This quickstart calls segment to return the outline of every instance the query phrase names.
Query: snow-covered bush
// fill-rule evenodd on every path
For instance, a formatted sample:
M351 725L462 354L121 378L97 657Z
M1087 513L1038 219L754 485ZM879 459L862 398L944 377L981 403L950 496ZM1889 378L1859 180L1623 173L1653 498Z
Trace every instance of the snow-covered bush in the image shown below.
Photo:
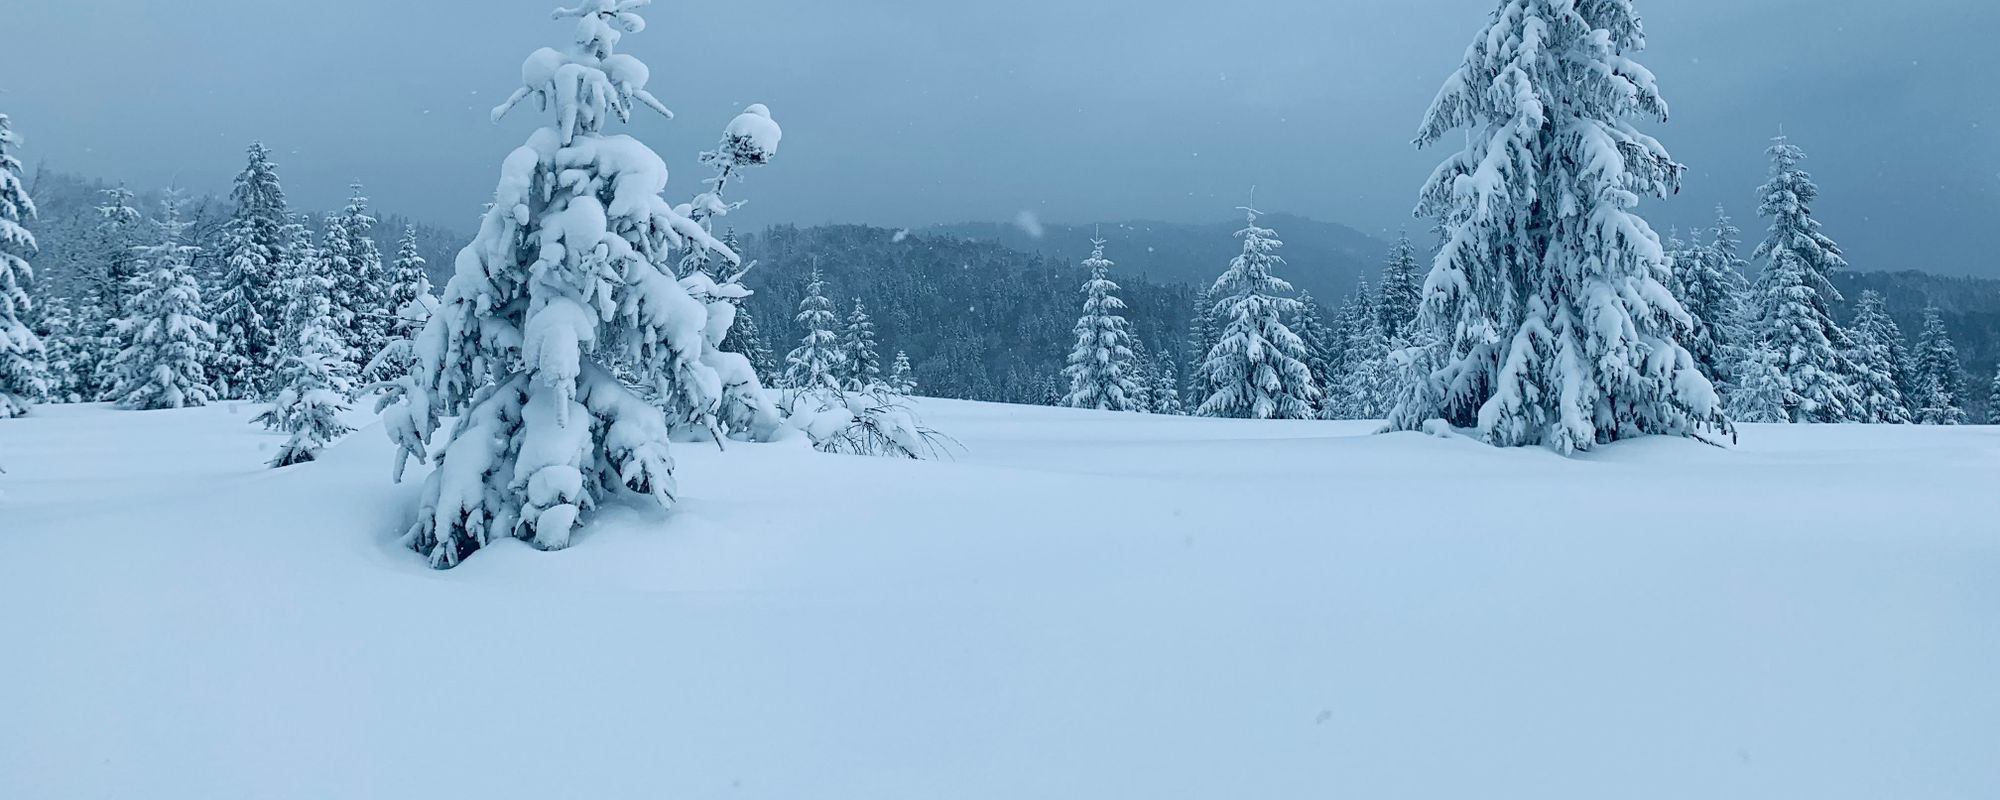
M875 390L859 392L819 392L811 396L818 401L814 407L803 407L793 412L792 423L806 434L816 449L827 453L923 459L945 455L953 441L924 425L904 398L878 386Z

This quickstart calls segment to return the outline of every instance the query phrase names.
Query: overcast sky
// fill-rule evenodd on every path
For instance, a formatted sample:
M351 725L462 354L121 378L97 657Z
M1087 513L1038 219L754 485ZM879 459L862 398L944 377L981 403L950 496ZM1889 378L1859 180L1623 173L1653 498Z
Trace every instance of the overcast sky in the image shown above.
M1027 209L1050 221L1223 219L1256 184L1258 205L1386 233L1408 223L1416 188L1444 153L1409 146L1424 108L1494 4L1494 0L1239 0L1229 3L1164 0L718 0L706 4L660 0L622 48L652 65L654 91L680 116L634 126L677 170L670 198L698 190L695 156L744 103L766 102L787 132L780 160L751 177L740 224L854 222L898 226L1012 218ZM29 162L144 185L223 190L252 138L272 145L295 203L327 209L359 178L382 207L472 231L503 157L537 122L532 112L489 125L487 110L515 86L521 57L569 31L546 17L552 0L92 0L9 0L0 12L0 112L12 114ZM2000 83L1990 37L2000 26L1995 0L1640 0L1652 46L1640 59L1657 73L1675 114L1669 124L1648 126L1690 170L1681 198L1645 206L1657 227L1705 222L1709 205L1727 203L1754 239L1754 189L1764 175L1763 147L1780 126L1807 150L1824 195L1819 215L1856 265L2000 276L2000 250L1988 242L2000 215Z

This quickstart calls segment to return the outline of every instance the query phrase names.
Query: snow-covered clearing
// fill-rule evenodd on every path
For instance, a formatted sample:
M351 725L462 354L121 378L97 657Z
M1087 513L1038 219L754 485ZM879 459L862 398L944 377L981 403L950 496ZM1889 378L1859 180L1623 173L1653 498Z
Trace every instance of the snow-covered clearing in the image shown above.
M1674 439L1619 443L1577 459L1414 434L1366 436L1369 424L1223 421L924 400L925 419L966 445L957 460L925 463L824 455L788 445L676 446L683 504L670 514L611 507L564 552L542 553L508 540L443 573L395 544L416 488L389 484L390 444L371 425L304 467L263 468L282 436L262 433L248 404L156 413L56 406L0 425L0 798L1093 798L1968 798L2000 795L2000 428L1750 426L1733 452Z

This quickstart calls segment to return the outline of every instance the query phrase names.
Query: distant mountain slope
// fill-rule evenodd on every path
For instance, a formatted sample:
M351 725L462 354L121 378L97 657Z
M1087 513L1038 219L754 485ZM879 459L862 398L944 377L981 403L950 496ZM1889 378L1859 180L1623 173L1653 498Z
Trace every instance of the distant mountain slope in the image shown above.
M1090 240L1099 232L1108 243L1106 255L1117 263L1115 274L1141 276L1155 282L1207 286L1241 250L1233 234L1243 226L1240 217L1212 223L1197 224L1148 221L1112 222L1100 224L1040 224L1038 237L1017 223L964 223L927 227L926 233L993 242L1028 253L1074 262L1090 253ZM1331 306L1350 293L1363 274L1373 283L1390 245L1352 228L1287 214L1264 214L1259 223L1276 230L1285 244L1281 252L1287 265L1279 275Z

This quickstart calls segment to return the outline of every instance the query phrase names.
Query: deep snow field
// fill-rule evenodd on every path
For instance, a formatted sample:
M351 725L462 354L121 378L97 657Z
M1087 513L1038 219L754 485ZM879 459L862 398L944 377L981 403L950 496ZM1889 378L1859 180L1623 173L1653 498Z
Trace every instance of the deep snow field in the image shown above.
M953 461L915 462L823 455L792 445L677 446L683 504L668 515L609 507L562 553L504 542L443 573L396 545L417 484L390 484L390 448L377 426L348 437L316 463L278 471L262 467L282 437L262 432L246 403L166 413L51 406L0 427L0 798L856 798L1146 798L1758 798L2000 798L2000 428L1748 426L1734 450L1669 439L1623 443L1576 459L1416 434L1366 436L1372 424L1217 421L924 400L925 419L964 444Z

